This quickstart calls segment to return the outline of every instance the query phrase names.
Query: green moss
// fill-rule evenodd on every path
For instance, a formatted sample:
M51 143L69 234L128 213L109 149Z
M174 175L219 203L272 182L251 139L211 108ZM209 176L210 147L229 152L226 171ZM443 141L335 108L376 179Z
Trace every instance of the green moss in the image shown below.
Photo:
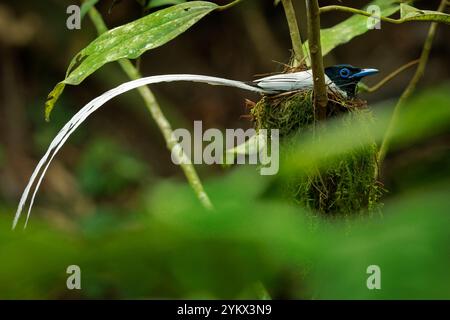
M375 143L368 146L361 146L337 160L325 168L315 170L306 174L293 175L289 181L277 182L276 190L271 190L270 194L274 192L302 206L319 213L329 215L357 213L374 210L379 207L379 200L383 192L383 189L373 176L377 166L376 159L377 148ZM256 129L280 129L280 152L288 152L294 135L312 130L315 121L311 91L304 91L273 97L265 96L250 110ZM365 123L372 120L371 113L366 107L366 102L359 99L344 100L334 94L330 99L327 111L327 119L345 113L349 114L347 123L358 121Z
M283 96L283 95L273 98L269 96L264 96L251 110L251 114L254 120L256 130L263 129L273 129L275 128L280 130L280 138L283 139L309 127L314 122L314 115L312 105L312 91L307 91Z

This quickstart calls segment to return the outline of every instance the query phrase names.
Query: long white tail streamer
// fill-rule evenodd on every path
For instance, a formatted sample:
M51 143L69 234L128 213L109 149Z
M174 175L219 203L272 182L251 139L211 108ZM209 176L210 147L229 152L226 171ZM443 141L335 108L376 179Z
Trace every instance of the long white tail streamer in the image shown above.
M12 230L16 227L19 219L32 187L37 178L38 179L31 197L24 228L26 228L34 201L39 188L52 160L68 138L90 115L114 97L131 90L145 85L166 82L188 81L204 83L212 85L218 85L234 87L264 94L272 94L277 92L260 88L238 81L215 77L199 75L181 74L173 74L171 75L163 75L146 77L124 83L94 99L87 104L70 119L59 132L53 140L43 157L41 158L32 174L26 187L22 195L13 221Z

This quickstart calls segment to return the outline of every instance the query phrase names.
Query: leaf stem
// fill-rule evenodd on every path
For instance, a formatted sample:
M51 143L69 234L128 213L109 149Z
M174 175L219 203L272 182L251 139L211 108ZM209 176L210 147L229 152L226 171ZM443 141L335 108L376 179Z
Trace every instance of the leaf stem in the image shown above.
M325 78L322 53L320 34L320 17L318 0L307 0L306 3L307 8L309 47L314 86L314 107L316 119L323 120L326 118L326 108L328 103L327 88L325 82Z
M291 0L281 0L283 5L286 17L288 23L294 56L293 65L294 67L299 66L304 59L305 55L303 51L303 47L301 37L295 12L293 5Z
M349 7L336 5L332 5L328 6L320 7L320 14L333 11L340 11L355 14L371 17L373 16L373 14L365 11ZM420 20L425 21L429 21L440 22L444 23L449 24L448 20L444 19L434 18L414 19L406 17L406 18L395 19L381 16L375 18L390 23L397 24L401 24L407 22L411 22Z
M152 117L155 121L163 135L166 142L167 148L171 151L178 143L169 122L164 115L151 90L146 86L144 87L139 87L138 90L145 103L146 106ZM202 205L208 209L213 209L213 206L204 188L194 167L190 161L186 161L188 158L183 151L180 156L176 151L173 156L179 157L178 161L188 181ZM99 12L93 6L89 11L89 16L99 34L106 32L108 30ZM131 80L134 80L143 77L128 59L122 59L118 61L123 70Z
M369 17L372 17L372 13L366 12L366 11L353 8L344 6L336 5L332 5L328 6L325 6L320 8L320 14L333 11L340 11L355 14L361 15ZM399 24L404 22L403 19L395 19L379 16L381 17L376 17L383 21L395 24Z
M416 72L398 101L395 107L386 132L377 156L378 167L381 168L381 165L387 153L392 135L396 127L400 113L406 102L413 93L419 81L423 76L428 61L438 24L437 22L433 22L430 27L421 54ZM447 0L442 0L437 11L439 12L443 12L447 4ZM378 177L379 173L377 169L374 176Z
M221 6L218 7L217 10L220 11L226 10L238 4L244 0L234 0L234 1L225 5Z
M375 85L371 87L366 88L365 91L366 92L372 93L378 90L379 89L398 75L409 68L419 63L421 61L418 59L415 60L410 62L402 66L387 76Z

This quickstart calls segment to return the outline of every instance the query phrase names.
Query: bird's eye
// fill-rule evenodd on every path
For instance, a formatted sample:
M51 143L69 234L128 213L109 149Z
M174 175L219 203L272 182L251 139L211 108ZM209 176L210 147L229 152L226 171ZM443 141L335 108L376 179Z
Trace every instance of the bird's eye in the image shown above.
M346 68L344 68L340 70L340 76L343 78L348 78L350 75L350 70Z

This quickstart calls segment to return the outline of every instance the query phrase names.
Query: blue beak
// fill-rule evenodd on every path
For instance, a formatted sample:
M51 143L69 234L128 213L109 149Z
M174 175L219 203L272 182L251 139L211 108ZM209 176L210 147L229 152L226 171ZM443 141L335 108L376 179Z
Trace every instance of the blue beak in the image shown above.
M362 69L361 71L349 77L352 78L362 78L366 76L369 76L375 74L379 72L379 70L375 69Z

